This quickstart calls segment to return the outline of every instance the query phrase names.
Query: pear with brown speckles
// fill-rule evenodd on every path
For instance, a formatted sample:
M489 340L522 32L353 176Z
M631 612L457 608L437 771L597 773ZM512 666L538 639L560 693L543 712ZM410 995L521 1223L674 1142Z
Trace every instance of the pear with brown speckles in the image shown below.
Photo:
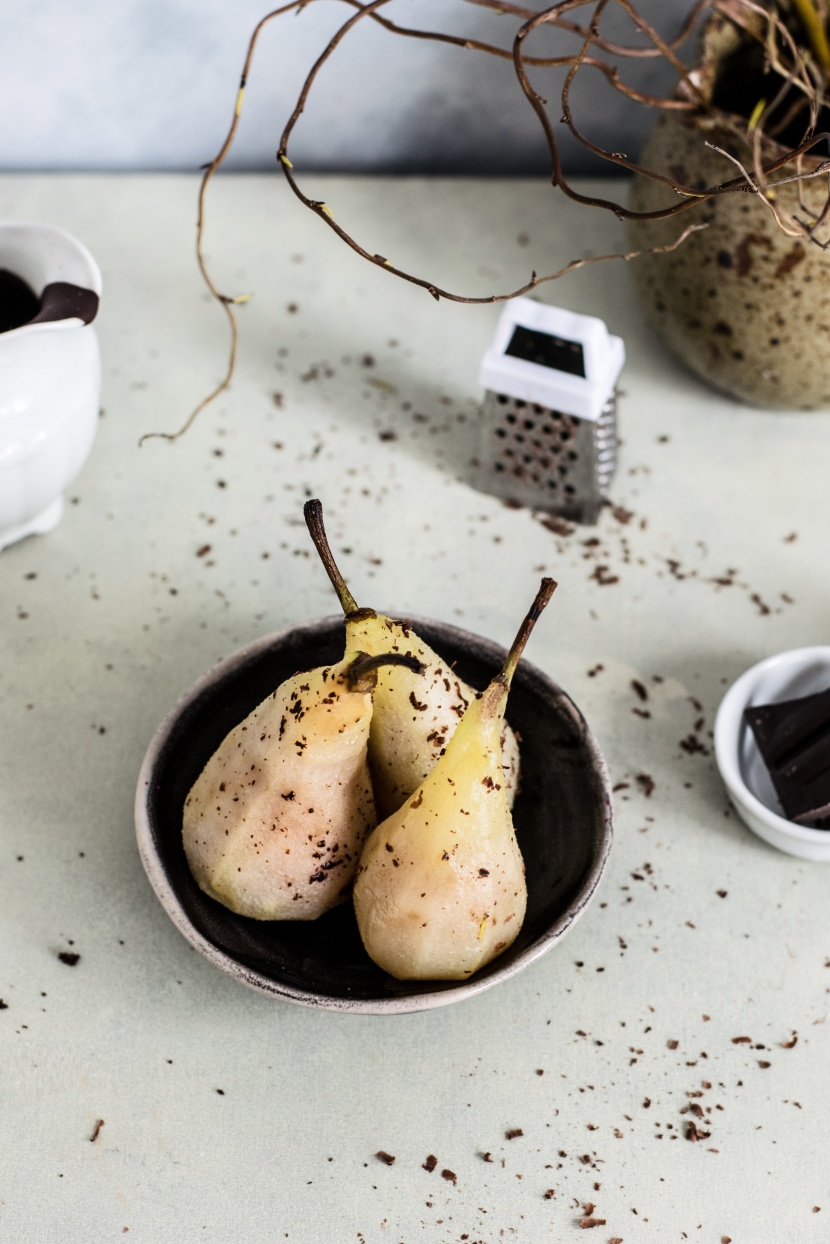
M347 642L369 653L396 652L414 657L423 669L418 676L403 665L379 669L369 741L369 760L378 814L383 819L401 806L432 769L476 693L405 623L367 609L359 609L335 562L325 533L321 502L315 499L307 502L303 512L314 543L346 615ZM515 735L506 722L501 722L502 772L498 782L505 787L511 807L517 791L519 774L519 746Z
M367 761L367 747L378 661L349 646L341 663L298 674L287 680L227 735L188 793L183 812L183 843L189 866L201 890L238 914L261 920L312 920L348 897L364 839L377 821Z
M503 778L500 730L512 677L533 626L556 586L552 580L545 579L510 651L503 670L469 706L433 770L400 809L376 827L364 846L354 888L354 903L360 933L367 952L380 967L397 979L466 979L510 946L522 928L527 898L524 865L516 838Z

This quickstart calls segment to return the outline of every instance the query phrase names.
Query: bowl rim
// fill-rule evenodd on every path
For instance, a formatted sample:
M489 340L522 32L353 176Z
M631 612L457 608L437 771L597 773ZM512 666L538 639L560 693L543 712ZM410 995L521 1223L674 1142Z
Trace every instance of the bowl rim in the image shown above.
M520 665L556 693L557 699L572 716L581 733L601 795L602 822L598 835L598 848L579 889L567 910L515 958L482 977L432 991L426 989L371 999L328 996L280 982L246 965L220 949L194 926L169 880L154 843L146 801L157 762L181 716L197 698L245 663L304 627L321 626L344 620L342 614L310 619L252 639L210 667L181 695L156 728L142 762L137 781L134 805L136 839L141 862L150 884L163 909L187 942L213 965L257 991L299 1005L356 1014L402 1014L434 1009L471 997L517 974L542 956L576 924L592 901L607 863L613 839L613 801L609 771L594 734L568 692L535 665L522 659ZM499 644L447 623L407 613L388 611L387 616L405 620L417 630L419 625L438 626L458 639L486 644L492 651L507 652Z
M747 786L741 774L739 751L743 728L742 721L743 710L750 704L753 691L766 673L777 668L790 669L794 672L817 659L825 659L830 666L830 645L814 645L777 653L758 662L745 671L729 688L723 697L716 714L714 730L715 758L720 775L734 801L739 804L776 834L800 843L827 848L830 859L830 835L828 831L798 824L783 817L764 804Z

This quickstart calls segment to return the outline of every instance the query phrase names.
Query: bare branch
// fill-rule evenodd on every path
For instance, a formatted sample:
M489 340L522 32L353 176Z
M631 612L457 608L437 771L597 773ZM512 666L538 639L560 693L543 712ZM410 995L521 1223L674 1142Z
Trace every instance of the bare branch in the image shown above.
M560 0L541 9L508 0L465 0L468 5L502 16L513 32L511 47L457 34L402 26L382 12L391 0L342 0L352 11L319 54L305 78L278 144L277 161L294 195L359 256L438 298L463 303L491 303L509 300L592 263L675 249L702 225L690 225L668 246L573 261L558 271L541 276L534 273L519 289L479 297L448 291L434 281L403 270L361 244L338 223L328 205L307 196L300 187L289 152L290 141L321 70L362 20L369 20L391 36L442 44L512 62L518 84L539 122L548 151L551 184L576 203L612 212L617 218L656 222L683 213L705 201L736 192L759 196L785 236L798 237L824 247L816 232L830 220L830 162L812 153L828 139L830 51L826 30L830 0L694 0L677 34L666 38L638 12L636 0ZM707 144L738 169L739 176L708 187L681 185L671 169L647 169L621 152L609 151L589 139L576 121L571 101L577 77L587 68L600 74L609 87L641 106L683 112L713 121L714 129L750 146L752 167L714 142ZM617 170L641 175L666 186L674 199L664 208L638 213L613 199L580 192L566 178L547 102L528 76L557 69L566 71L559 95L560 119L579 145ZM196 251L199 270L212 296L221 304L228 321L230 337L228 364L222 379L176 433L149 433L174 441L191 427L200 412L230 386L237 360L238 328L234 307L247 296L223 294L211 276L204 255L206 195L210 181L224 161L236 137L247 82L259 36L268 23L290 12L299 13L318 0L291 0L262 17L249 39L229 130L216 156L205 168L199 191ZM747 96L739 114L716 104L717 73L709 66L689 68L679 52L695 29L721 31L730 30L733 50L761 49L764 63L762 98ZM635 61L647 58L664 60L676 72L677 88L666 97L654 96L626 82L615 60ZM625 15L636 38L632 44L620 43L603 35L600 24L612 9ZM577 45L552 55L530 54L530 37L543 28ZM778 187L797 184L798 211L789 211L775 201ZM807 203L806 186L824 180L823 200L817 207Z

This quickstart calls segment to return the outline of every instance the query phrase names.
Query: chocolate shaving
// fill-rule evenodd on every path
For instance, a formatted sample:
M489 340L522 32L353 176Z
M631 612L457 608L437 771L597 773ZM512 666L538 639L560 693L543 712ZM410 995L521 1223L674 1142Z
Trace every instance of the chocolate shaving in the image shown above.
M573 534L575 530L575 526L571 523L553 514L548 514L539 519L542 526L557 535L564 536L568 536Z

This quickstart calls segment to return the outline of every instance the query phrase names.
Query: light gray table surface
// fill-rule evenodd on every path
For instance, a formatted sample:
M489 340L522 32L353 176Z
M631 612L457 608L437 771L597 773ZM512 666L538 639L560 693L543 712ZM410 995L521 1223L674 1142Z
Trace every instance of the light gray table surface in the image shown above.
M712 758L711 724L724 688L750 664L779 650L827 642L828 415L758 412L717 396L669 360L644 325L625 262L600 263L545 288L545 299L602 317L628 346L618 415L623 443L610 507L596 527L557 537L534 515L470 488L480 361L498 309L438 302L360 261L295 201L278 177L226 177L209 194L207 248L220 286L256 296L241 311L240 365L232 387L177 444L137 441L144 432L174 429L223 372L227 326L200 283L193 257L197 181L193 177L3 176L0 216L48 220L74 231L97 256L106 282L98 326L105 369L99 435L56 530L0 554L0 1232L12 1244L122 1240L206 1244L569 1241L594 1205L591 1241L769 1244L830 1240L830 1173L825 1142L830 1108L828 867L784 856L753 837L730 811ZM615 846L596 900L572 934L525 973L460 1005L402 1017L347 1016L275 1002L236 983L191 950L162 910L141 870L131 812L139 764L159 720L209 666L256 636L338 610L302 525L302 502L322 497L334 546L360 602L445 620L507 643L544 572L561 584L528 649L528 658L568 689L595 729L617 787ZM579 256L625 246L617 220L572 209L541 183L312 178L308 187L373 249L467 294L486 294Z

